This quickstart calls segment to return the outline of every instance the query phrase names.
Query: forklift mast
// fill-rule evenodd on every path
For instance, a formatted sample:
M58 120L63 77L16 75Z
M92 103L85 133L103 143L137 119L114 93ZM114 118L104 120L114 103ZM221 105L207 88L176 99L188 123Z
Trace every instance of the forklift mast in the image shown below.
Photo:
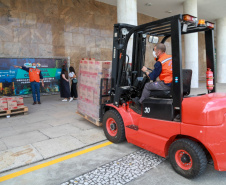
M145 60L146 39L146 35L138 32L134 32L133 35L133 46L132 61L134 61L130 64L128 60L126 63L125 56L123 59L123 53L121 52L125 50L125 46L129 43L125 43L126 39L126 36L130 30L137 26L134 26L126 24L116 24L114 25L113 46L112 68L112 77L113 81L112 85L112 89L116 90L116 87L126 85L133 84L136 77L140 77L143 76L141 70L144 64ZM131 79L128 79L128 75L130 75ZM125 52L124 55L128 57ZM127 81L130 80L129 82Z
M161 43L163 43L169 38L171 38L172 57L173 79L171 89L174 110L181 113L181 109L183 97L182 60L182 44L181 37L183 34L187 34L205 31L206 50L207 68L209 68L214 72L214 33L213 28L207 27L208 26L202 27L197 26L197 20L195 21L195 17L193 17L192 21L185 19L185 15L180 14L174 16L155 21L148 23L142 25L136 26L125 24L114 24L113 43L112 70L111 98L111 102L117 107L124 103L121 96L124 91L129 91L130 87L132 87L137 77L142 77L143 75L141 71L143 65L145 61L146 39L148 36L152 36L163 37ZM132 63L128 64L126 61L126 53L128 44L130 37L133 37L132 56ZM214 79L214 88L209 92L211 93L215 92L215 77Z

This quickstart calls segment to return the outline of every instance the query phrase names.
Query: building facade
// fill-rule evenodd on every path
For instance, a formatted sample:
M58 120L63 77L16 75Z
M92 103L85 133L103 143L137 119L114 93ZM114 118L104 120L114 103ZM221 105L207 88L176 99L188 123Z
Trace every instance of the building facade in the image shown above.
M117 7L93 0L0 0L0 57L44 57L54 57L59 56L66 57L70 57L71 65L75 67L76 71L78 70L80 59L85 57L94 58L97 60L111 60L112 56L113 30L113 25L118 22L117 19ZM199 32L198 36L199 48L198 60L199 80L204 80L206 69L205 63L204 34ZM137 13L137 24L140 25L157 19L140 13ZM146 64L153 67L154 61L152 55L147 55L146 60ZM153 46L150 45L146 48L152 50ZM183 58L187 57L183 52ZM185 63L183 59L183 64L185 67ZM170 47L170 43L166 45Z

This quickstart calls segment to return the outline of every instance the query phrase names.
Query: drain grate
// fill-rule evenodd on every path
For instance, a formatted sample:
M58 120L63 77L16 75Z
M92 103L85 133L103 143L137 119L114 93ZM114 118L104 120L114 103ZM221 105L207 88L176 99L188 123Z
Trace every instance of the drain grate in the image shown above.
M60 185L115 185L121 185L125 184L142 175L146 172L160 164L165 159L148 151L142 149L138 151L137 151L117 160L104 165L95 169L94 170L63 183Z

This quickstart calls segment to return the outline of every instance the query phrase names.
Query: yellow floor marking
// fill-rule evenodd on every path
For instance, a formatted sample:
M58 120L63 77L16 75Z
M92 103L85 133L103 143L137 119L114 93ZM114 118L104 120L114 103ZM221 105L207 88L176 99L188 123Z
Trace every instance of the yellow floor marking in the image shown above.
M19 176L26 174L39 169L55 164L69 159L87 153L98 149L109 145L113 143L110 142L107 142L102 144L89 148L86 149L69 155L49 161L45 163L40 164L26 169L20 171L0 177L0 182L2 182L16 177Z

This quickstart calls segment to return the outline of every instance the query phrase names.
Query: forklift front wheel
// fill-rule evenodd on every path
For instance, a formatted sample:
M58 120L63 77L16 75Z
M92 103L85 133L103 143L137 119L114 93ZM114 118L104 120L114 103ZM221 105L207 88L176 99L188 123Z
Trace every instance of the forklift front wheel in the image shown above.
M105 135L109 141L113 142L114 143L119 143L125 140L125 130L123 121L120 114L115 110L110 110L106 112L103 117L103 128Z
M191 140L187 139L179 139L172 143L169 150L169 156L170 162L174 170L179 174L189 179L194 178L200 175L205 171L207 164L207 160L206 155L201 146L197 143Z
M109 134L109 135L113 136L113 137L117 135L117 131L118 131L117 127L116 122L113 118L108 118L106 122L106 127L107 131Z

